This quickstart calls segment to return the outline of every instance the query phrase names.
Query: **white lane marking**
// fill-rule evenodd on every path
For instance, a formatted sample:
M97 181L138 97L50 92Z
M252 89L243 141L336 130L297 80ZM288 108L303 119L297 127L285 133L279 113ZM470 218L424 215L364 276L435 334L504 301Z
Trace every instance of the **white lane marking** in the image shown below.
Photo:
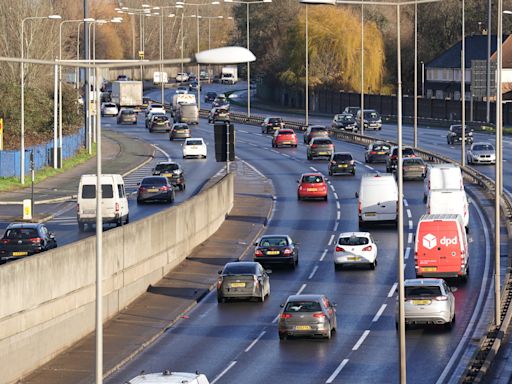
M338 210L337 213L337 220L339 221L341 217L341 211Z
M253 340L251 344L245 349L245 352L249 352L256 343L265 335L266 331L262 331L255 340Z
M248 131L242 130L236 130L239 132L246 133L250 133Z
M404 259L407 260L409 258L411 249L410 247L407 247L405 251L405 254Z
M325 257L327 252L328 252L328 249L324 249L324 250L319 260L319 261L323 261Z
M241 161L255 172L263 178L267 179L267 178L264 174L251 164L250 163L243 160L241 160Z
M360 338L357 342L353 347L352 350L355 351L359 349L359 348L362 344L370 332L370 330L365 330L361 337Z
M292 157L290 155L286 154L282 154L282 156L289 158Z
M329 184L330 189L334 192L335 192L335 187L334 189L333 185Z
M312 271L308 277L309 280L312 279L319 267L317 266L319 265L315 265L315 266Z
M332 234L328 243L328 246L331 246L334 239L334 234Z
M456 361L459 360L459 356L471 335L473 335L474 329L479 319L481 309L484 299L484 292L487 285L487 277L489 272L490 262L490 241L488 229L484 220L483 214L478 205L474 205L481 222L484 232L485 244L486 242L485 264L482 283L480 289L476 305L470 320L462 337L456 349L452 355L449 361L436 383L439 384L446 382L446 378Z
M151 144L154 148L165 155L167 159L167 161L171 161L171 158L169 154L165 151L156 145L155 144Z
M388 304L382 304L382 305L379 310L374 317L372 321L373 322L377 322L384 311L386 309L387 305Z
M406 199L403 199L403 203L405 207L408 207L408 203Z
M412 243L413 238L413 234L412 233L408 233L408 243Z
M333 194L335 198L335 199L339 199L338 195L335 191L334 194Z
M258 147L258 145L253 143L250 143L248 144L254 147Z
M336 221L334 226L333 228L333 232L336 232L338 228L339 224L339 223L340 222Z
M327 384L331 384L335 379L341 371L346 365L349 361L349 359L344 359L340 364L335 370L331 376L329 377L325 383Z
M315 167L310 167L311 170L315 172L319 172L318 171Z
M304 283L301 287L297 292L296 295L299 295L303 292L307 285Z
M413 221L411 220L408 221L408 226L411 231L413 228Z
M391 298L394 294L398 285L398 284L396 281L392 286L387 296L389 298Z
M370 170L374 170L374 168L370 166L365 164L364 166L368 169Z
M278 154L281 153L279 151L275 150L271 150L271 152Z
M226 374L237 362L238 361L231 361L229 365L210 383L213 384L214 384Z
M336 201L336 206L338 210L340 209L340 205L339 201Z
M273 324L277 322L280 316L280 314L279 314L273 319L272 324Z
M412 218L411 210L409 209L406 210L407 216L409 219Z

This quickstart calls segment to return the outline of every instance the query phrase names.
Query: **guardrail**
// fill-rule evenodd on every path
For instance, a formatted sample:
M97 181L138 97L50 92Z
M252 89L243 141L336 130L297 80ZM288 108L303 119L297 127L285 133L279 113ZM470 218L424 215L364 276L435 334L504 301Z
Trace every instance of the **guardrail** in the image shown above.
M511 304L512 300L512 280L510 271L506 274L502 290L501 311L501 325L498 327L493 324L489 324L487 332L481 340L480 344L459 381L460 384L478 383L482 382L500 348L507 329L512 318ZM465 179L471 183L481 186L488 196L493 198L495 193L495 184L493 180L472 168L466 166L462 167L460 163L449 158L420 148L415 148L415 152L421 156L426 161L438 163L452 163L460 165ZM353 133L335 129L330 129L331 134L340 140L363 145L367 145L376 141L385 141L396 146L396 142L385 140L379 140L373 137ZM512 196L508 193L504 193L500 203L506 225L509 242L512 237ZM243 113L236 113L230 112L230 121L240 123L258 126L262 124L264 117L257 115L248 116ZM292 121L285 121L285 126L303 132L306 128L304 122ZM508 246L509 271L512 258L512 247ZM199 117L207 117L209 110L202 109Z

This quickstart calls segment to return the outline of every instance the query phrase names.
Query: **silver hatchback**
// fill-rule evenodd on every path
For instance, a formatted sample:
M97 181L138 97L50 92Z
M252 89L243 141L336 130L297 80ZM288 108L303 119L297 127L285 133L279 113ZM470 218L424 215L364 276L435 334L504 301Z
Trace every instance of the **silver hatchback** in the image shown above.
M223 270L219 271L219 276L217 284L217 299L219 303L225 303L227 299L248 299L255 298L262 303L266 296L270 296L270 284L269 271L264 270L260 263L256 262L230 262L225 265Z
M301 294L289 296L285 304L281 304L282 310L279 316L278 328L278 332L280 340L284 340L289 336L308 336L330 338L337 328L336 313L335 304L330 302L328 298L324 295L318 294Z
M452 291L456 290L450 288L443 279L427 278L423 279L409 279L404 281L405 289L405 301L404 305L405 311L405 321L406 325L419 324L434 324L443 325L450 330L455 322L455 298ZM397 307L396 325L398 329L398 305Z

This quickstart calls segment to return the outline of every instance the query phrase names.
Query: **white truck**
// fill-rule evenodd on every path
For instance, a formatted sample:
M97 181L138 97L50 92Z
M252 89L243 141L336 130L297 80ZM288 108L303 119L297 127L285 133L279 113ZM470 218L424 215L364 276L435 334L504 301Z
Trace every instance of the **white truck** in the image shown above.
M169 83L168 82L168 74L165 72L154 72L153 75L153 82L156 86L156 84L161 84L162 82L165 84Z
M188 94L177 94L173 95L173 97L171 107L171 115L174 116L180 105L181 104L197 104L196 102L196 98L194 94L190 94L186 93Z
M143 105L143 83L140 81L113 81L112 86L111 101L116 104L120 107L137 107Z
M238 81L237 66L226 66L228 67L223 67L221 73L221 84L236 84Z

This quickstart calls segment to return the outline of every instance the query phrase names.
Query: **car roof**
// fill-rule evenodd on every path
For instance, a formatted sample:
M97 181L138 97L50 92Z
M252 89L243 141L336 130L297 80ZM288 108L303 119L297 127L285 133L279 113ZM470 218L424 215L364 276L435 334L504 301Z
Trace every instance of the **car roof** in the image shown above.
M234 262L229 262L224 265L224 267L226 267L236 265L246 266L248 267L255 266L259 264L258 262L248 261L238 261Z
M146 176L142 178L142 180L149 179L163 179L167 180L167 177L165 176L152 175L150 176Z
M408 279L404 280L404 285L409 286L414 286L433 285L442 285L442 284L444 280L443 279L435 278L421 278L417 279Z
M314 137L311 139L311 143L313 143L315 141L327 140L332 141L331 138L327 137Z
M320 173L318 172L316 173L304 173L300 176L302 177L307 176L319 176L323 177L324 176Z
M21 222L17 222L13 223L10 223L6 229L21 228L38 228L43 223L36 223L26 222L20 223Z
M358 232L344 232L340 233L338 237L350 237L354 236L361 237L369 237L372 235L368 232L362 232L356 231Z
M170 161L161 161L163 162L158 162L157 165L170 165L174 164L179 165L179 163L178 162Z
M287 298L287 302L292 301L304 301L309 300L314 301L318 301L322 300L323 297L326 297L322 294L298 294L296 295L291 295Z
M265 238L276 237L285 237L289 238L289 235L281 234L269 234L261 236L260 240Z
M335 152L334 151L333 156L336 155L348 155L352 156L352 153L348 152Z

